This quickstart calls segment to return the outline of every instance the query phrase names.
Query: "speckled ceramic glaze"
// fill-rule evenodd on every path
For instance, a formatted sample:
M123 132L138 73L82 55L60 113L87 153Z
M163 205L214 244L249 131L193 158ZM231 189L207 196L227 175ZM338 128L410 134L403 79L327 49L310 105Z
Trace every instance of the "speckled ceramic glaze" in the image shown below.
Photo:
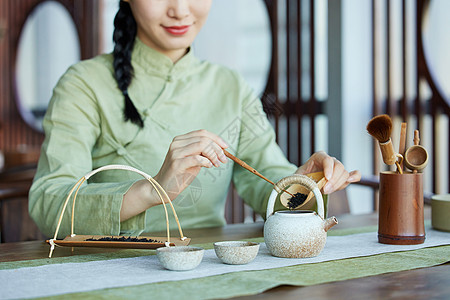
M184 246L177 246L173 247L163 247L156 249L158 259L163 267L169 270L179 271L183 271L190 270L195 268L199 265L202 260L204 253L204 249L196 247Z
M259 243L250 242L244 241L227 241L223 242L218 242L214 243L214 249L217 256L223 263L236 265L241 264L246 264L254 260L259 250Z
M264 237L266 245L272 255L279 257L294 258L312 257L316 256L322 251L325 245L328 229L338 223L334 216L324 221L324 206L322 196L315 182L306 176L302 175L292 175L281 180L277 184L279 189L283 190L289 185L296 183L304 186L313 191L317 204L318 213L311 211L283 211L272 213L278 194L275 189L270 196L268 204L266 220L264 227Z

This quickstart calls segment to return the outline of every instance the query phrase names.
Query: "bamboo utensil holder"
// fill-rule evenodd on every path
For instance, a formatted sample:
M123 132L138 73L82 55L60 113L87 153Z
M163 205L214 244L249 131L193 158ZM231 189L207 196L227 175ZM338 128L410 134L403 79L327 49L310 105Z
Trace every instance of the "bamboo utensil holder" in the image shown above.
M395 172L381 172L380 177L379 210L378 239L380 243L391 244L422 244L425 240L424 220L423 203L423 194L422 173L407 173L399 174Z
M107 165L94 170L88 173L79 180L71 189L64 203L53 238L47 241L51 245L50 250L49 257L51 257L56 245L73 247L78 246L105 247L136 248L156 248L161 246L188 245L191 239L184 237L180 223L174 207L168 195L158 182L149 175L135 168L124 165ZM161 201L165 211L167 234L167 239L155 237L151 239L159 240L163 240L163 242L156 242L152 245L148 243L137 243L133 245L136 242L119 242L97 241L86 241L87 238L97 237L97 238L102 236L82 236L82 239L74 233L75 204L77 195L83 183L95 174L107 170L122 170L131 171L139 174L149 181L157 193ZM57 240L58 234L65 211L74 191L75 192L72 205L71 228L71 234L63 240ZM169 203L177 223L180 235L180 239L171 244L169 225L169 220L166 202Z

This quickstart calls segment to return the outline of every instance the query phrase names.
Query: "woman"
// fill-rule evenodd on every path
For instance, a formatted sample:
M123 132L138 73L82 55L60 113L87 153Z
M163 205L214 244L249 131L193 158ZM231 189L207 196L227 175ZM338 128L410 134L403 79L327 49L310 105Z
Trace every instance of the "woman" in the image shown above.
M114 53L102 55L73 65L60 80L55 88L43 125L46 135L34 183L30 191L30 213L45 235L53 234L65 196L77 180L93 169L109 164L123 164L133 166L155 177L178 207L178 214L184 228L224 225L224 205L230 181L234 182L238 192L255 211L264 213L271 186L238 166L228 163L223 152L226 148L274 181L293 173L305 173L322 170L329 181L323 192L330 193L360 179L359 171L348 173L340 162L321 152L315 153L300 169L289 163L275 142L274 133L262 110L261 102L238 74L226 68L196 59L190 46L206 20L212 0L129 0L120 2L120 8L115 18ZM148 182L134 173L121 171L105 171L93 176L88 184L81 189L77 197L75 227L78 234L139 234L144 231L161 230L165 228L164 214L156 193ZM65 216L59 236L68 235L70 226L70 218Z

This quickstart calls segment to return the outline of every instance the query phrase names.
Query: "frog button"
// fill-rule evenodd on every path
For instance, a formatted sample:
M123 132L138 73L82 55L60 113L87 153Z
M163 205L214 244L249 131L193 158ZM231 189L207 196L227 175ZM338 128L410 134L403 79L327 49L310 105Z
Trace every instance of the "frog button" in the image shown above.
M150 114L150 110L148 109L147 109L143 112L144 116L147 116L147 118Z
M127 150L125 148L121 147L117 149L116 152L119 156L123 156L127 154Z
M166 81L168 82L172 82L172 76L170 75L168 75Z

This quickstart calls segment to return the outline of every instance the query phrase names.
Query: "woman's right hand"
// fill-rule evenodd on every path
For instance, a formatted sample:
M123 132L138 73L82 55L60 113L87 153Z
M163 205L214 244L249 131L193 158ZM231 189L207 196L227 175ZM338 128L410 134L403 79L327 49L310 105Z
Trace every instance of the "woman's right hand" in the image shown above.
M228 146L220 137L206 130L197 130L175 137L170 145L163 164L158 174L154 177L167 192L172 201L186 188L187 188L198 174L202 167L210 168L215 167L219 167L221 163L226 163L227 159L223 152Z
M154 178L163 187L172 201L195 179L202 167L210 168L214 166L217 167L222 163L226 163L227 159L222 150L229 146L218 136L205 130L199 130L190 132L186 134L175 137L170 145L163 164L159 172ZM133 184L133 185L124 196L120 216L120 222L124 221L140 213L153 206L161 204L161 200L151 186L148 181L144 179Z

